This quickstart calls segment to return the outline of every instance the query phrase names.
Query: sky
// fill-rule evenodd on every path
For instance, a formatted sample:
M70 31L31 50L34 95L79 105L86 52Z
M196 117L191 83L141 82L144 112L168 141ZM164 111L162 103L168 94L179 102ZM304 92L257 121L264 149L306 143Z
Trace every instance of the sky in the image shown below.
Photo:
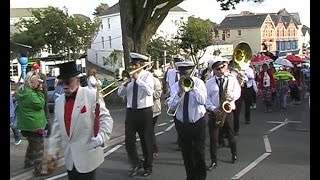
M186 0L179 5L179 6L189 12L190 14L203 19L208 19L219 24L224 18L227 14L238 14L242 11L248 11L256 13L277 13L279 10L284 8L290 13L298 12L300 16L300 20L303 25L310 27L310 0L264 0L264 2L260 4L261 3L246 2L246 0L241 3L236 5L236 10L222 11L219 3L215 0ZM110 6L112 6L118 2L118 0L10 0L10 4L11 8L27 8L31 7L35 8L51 6L57 7L61 8L65 6L68 10L70 14L82 14L87 16L93 18L92 14L97 6L101 3L106 3Z

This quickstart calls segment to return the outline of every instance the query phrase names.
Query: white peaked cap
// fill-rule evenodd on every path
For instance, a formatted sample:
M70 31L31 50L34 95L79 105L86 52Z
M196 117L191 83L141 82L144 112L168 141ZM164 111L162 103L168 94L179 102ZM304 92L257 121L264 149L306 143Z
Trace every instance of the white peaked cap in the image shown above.
M138 53L130 52L129 54L132 59L140 59L145 61L148 60L148 57L144 55Z
M213 64L215 64L217 62L229 62L229 60L228 59L221 56L214 56L214 58L213 59L209 61L209 67L212 68Z
M193 67L194 65L195 64L191 61L184 61L180 62L176 62L176 65L179 67Z

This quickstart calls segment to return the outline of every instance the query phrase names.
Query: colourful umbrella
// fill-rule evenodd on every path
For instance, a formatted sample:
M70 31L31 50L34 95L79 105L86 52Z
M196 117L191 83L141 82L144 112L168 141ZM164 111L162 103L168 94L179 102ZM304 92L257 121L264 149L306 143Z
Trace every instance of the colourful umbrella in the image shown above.
M290 55L286 56L285 60L286 59L293 63L301 63L302 61L302 60L299 56L293 55Z
M279 58L275 60L274 63L277 64L290 67L294 67L292 63L288 60L284 58Z
M273 62L273 59L270 57L263 54L257 54L259 55L254 55L251 60L250 65L261 65L265 63L268 63Z
M281 70L276 72L275 72L273 76L274 76L275 80L278 80L291 81L296 79L294 77L290 72Z

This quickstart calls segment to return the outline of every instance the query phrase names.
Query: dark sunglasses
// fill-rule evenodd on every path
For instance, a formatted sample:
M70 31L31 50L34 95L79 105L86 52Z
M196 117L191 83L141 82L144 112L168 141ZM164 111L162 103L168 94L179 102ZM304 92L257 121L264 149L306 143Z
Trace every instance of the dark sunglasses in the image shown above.
M222 65L224 66L221 66L217 68L214 69L217 71L219 71L225 67L227 65Z

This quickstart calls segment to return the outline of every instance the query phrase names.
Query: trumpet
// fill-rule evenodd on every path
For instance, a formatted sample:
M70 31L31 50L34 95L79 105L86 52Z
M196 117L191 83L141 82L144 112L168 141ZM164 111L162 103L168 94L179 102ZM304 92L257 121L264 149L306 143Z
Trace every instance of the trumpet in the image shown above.
M183 76L179 79L178 84L181 91L185 93L191 91L194 87L194 82L191 77L194 76L196 68L196 65L189 76ZM180 103L178 105L174 106L169 106L168 104L167 114L170 116L175 116ZM175 98L175 99L180 97L176 95ZM167 105L169 99L167 99L166 102ZM178 91L177 93L179 93Z
M113 82L107 86L103 88L100 90L98 91L104 95L101 96L105 97L109 95L115 91L121 86L128 82L128 81L131 77L132 75L145 68L153 64L155 62L151 61L153 62L149 62L138 68L131 71L130 72L127 68L127 70L123 70L121 74L121 78L118 80ZM125 81L123 83L116 87L115 87L106 93L105 94L105 90L117 83L121 81Z

